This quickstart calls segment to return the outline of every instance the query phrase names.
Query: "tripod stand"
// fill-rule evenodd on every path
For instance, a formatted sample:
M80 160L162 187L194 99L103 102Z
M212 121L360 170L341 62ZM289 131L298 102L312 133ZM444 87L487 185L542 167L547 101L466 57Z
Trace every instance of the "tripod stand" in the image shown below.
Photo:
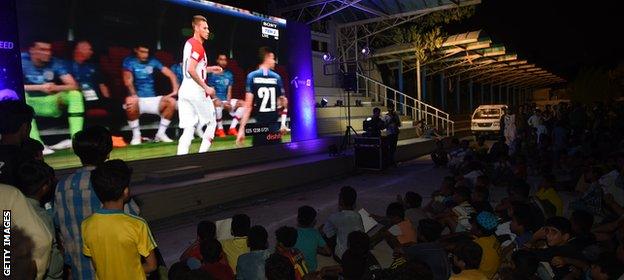
M340 148L340 151L343 152L345 151L351 142L351 133L353 132L355 136L359 136L355 129L351 126L351 106L350 102L351 96L351 91L353 90L348 89L346 90L347 94L347 126L345 130Z

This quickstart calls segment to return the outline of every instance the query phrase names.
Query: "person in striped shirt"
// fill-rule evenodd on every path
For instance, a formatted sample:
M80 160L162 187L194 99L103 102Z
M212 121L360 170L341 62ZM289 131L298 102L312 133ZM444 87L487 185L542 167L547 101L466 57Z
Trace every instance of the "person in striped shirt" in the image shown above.
M83 241L80 229L82 221L102 207L102 204L94 191L90 178L95 167L107 160L112 149L111 133L106 128L99 126L93 126L77 133L73 140L73 151L80 159L83 166L70 175L60 178L55 191L54 210L54 220L61 233L60 237L65 250L65 263L70 266L73 279L95 279L95 274L90 259L82 254L81 248ZM124 212L135 215L139 213L138 206L131 199L124 207Z

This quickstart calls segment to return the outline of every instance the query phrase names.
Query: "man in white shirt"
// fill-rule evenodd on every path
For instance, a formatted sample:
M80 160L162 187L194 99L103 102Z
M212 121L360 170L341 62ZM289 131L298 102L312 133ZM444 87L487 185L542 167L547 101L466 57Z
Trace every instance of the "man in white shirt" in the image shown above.
M29 203L21 191L14 187L8 185L0 184L0 208L3 209L3 229L6 230L7 220L10 230L19 227L27 236L31 238L34 243L33 256L37 269L37 275L36 279L43 279L46 273L50 259L50 255L52 248L53 233L48 230L43 220L37 214L35 210ZM5 249L20 246L20 244L11 243L11 246L4 247ZM20 275L13 275L17 277Z

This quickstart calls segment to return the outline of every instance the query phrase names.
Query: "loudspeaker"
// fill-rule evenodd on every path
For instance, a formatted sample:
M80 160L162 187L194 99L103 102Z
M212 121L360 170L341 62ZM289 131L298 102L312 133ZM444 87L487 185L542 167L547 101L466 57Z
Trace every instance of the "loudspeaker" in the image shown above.
M354 137L354 146L355 164L358 169L378 170L382 170L386 168L387 156L387 142L385 138L379 137Z
M353 92L357 90L357 80L356 73L354 72L346 72L348 73L343 73L342 82L342 86L345 91L349 91Z

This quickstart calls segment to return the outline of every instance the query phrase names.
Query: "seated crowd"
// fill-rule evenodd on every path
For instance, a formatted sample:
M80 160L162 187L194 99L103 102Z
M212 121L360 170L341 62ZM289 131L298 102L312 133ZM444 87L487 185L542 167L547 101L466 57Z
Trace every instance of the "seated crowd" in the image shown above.
M385 215L370 215L380 224L366 232L357 199L357 190L348 186L341 188L338 197L339 210L322 221L318 221L315 207L304 205L298 208L296 224L283 225L272 234L246 214L233 215L230 236L222 239L214 221L201 221L197 226L197 239L182 254L176 263L165 266L147 222L140 217L139 209L131 198L131 168L122 160L108 160L112 146L110 132L102 127L90 127L75 134L72 147L84 166L57 180L53 170L41 160L42 145L28 138L33 109L19 102L2 102L0 106L0 162L0 207L12 210L12 238L23 244L14 254L13 272L28 279L157 279L341 279L621 279L624 269L624 145L623 141L624 107L619 103L549 107L530 116L534 104L522 106L514 114L514 133L508 131L490 146L481 138L473 146L466 140L451 139L451 148L446 149L440 141L432 157L436 165L449 171L437 190L423 197L415 189L388 202ZM387 244L393 251L385 256L371 250L380 244ZM318 255L329 257L335 265L322 265ZM379 258L392 259L388 267L380 264ZM495 197L494 193L505 193L504 197Z

